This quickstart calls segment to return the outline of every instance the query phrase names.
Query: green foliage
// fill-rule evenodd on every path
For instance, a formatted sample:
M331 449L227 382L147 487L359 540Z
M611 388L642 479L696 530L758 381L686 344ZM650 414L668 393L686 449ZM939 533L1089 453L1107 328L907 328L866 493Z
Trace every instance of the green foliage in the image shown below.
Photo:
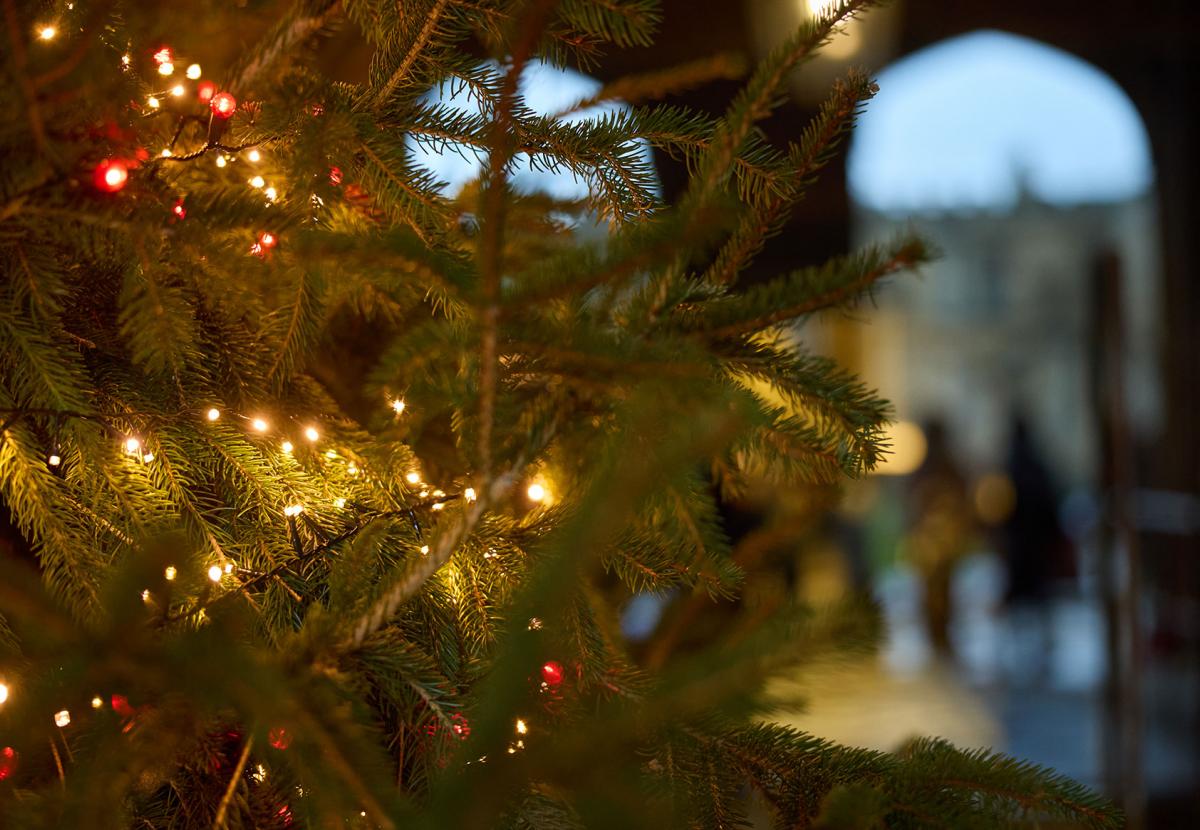
M16 769L0 781L4 827L744 827L756 799L780 827L993 827L1052 818L1097 829L1120 823L1103 801L1044 769L922 740L893 755L850 749L768 724L770 678L871 647L879 616L859 602L822 610L749 602L740 591L753 562L732 546L719 515L719 494L835 483L870 471L885 451L886 402L828 360L802 351L790 332L809 315L854 305L894 272L918 266L929 255L917 239L795 270L746 289L736 279L784 220L875 88L852 73L791 148L773 148L755 125L780 103L785 77L865 2L838 3L762 62L724 117L646 103L742 68L728 55L614 83L564 113L544 118L524 105L516 77L531 58L588 66L607 48L650 44L660 17L653 0L374 0L169 4L10 2L0 99L9 115L0 129L0 497L30 561L5 560L0 581L0 676L12 693L0 712L0 744L19 753ZM620 636L617 609L637 592L657 592L723 621L698 648L644 659ZM482 179L454 197L413 162L408 140L483 161ZM194 53L242 106L228 122L209 115L187 79L182 97L169 92ZM520 165L572 174L590 186L580 204L514 191L507 177ZM685 163L693 177L680 205L663 204L639 141ZM371 63L357 82L327 76L317 46L328 36L355 38ZM441 83L468 90L482 113L467 116L427 102ZM116 193L97 188L92 172L103 159L124 161L130 180ZM570 122L561 117L618 97L638 107ZM177 73L165 82L151 58L168 32ZM256 43L233 57L219 48L243 37ZM532 483L550 493L539 505L524 495ZM58 36L39 40L36 27L53 21Z

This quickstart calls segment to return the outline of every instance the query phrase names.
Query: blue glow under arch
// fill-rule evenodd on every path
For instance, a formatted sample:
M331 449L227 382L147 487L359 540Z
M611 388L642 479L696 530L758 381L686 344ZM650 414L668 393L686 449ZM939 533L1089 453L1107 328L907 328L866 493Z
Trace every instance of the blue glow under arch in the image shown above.
M959 36L919 51L896 62L879 75L880 92L870 104L853 136L848 159L848 180L852 198L863 207L890 213L953 210L1003 210L1014 206L1024 189L1037 199L1055 205L1116 202L1138 197L1153 185L1153 167L1149 140L1139 113L1124 92L1108 75L1077 57L1039 42L1007 33L985 30Z

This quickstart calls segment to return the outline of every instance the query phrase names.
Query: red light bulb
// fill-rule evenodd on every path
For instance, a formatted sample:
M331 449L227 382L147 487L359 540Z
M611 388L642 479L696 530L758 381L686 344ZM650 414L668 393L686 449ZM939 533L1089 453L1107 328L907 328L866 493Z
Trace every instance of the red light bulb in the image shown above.
M187 212L182 199L178 199L172 207L172 213L177 219L181 220L185 218Z
M341 184L343 176L342 171L340 167L335 166L330 168L329 173L329 179L332 185L337 185Z
M465 740L469 737L471 729L468 719L459 712L451 716L451 731L460 739Z
M555 661L547 661L541 668L542 677L544 682L551 686L556 686L562 683L564 676L564 671L562 665Z
M292 736L283 727L269 730L268 735L268 740L272 747L279 750L286 750L290 745L292 741Z
M0 781L6 780L15 772L17 764L18 754L11 746L5 746L0 751Z
M124 718L128 718L132 717L136 714L136 710L130 704L126 696L117 694L113 694L110 699L111 705L114 712Z
M274 234L265 231L259 236L258 243L263 249L273 248L277 243L277 239Z
M220 92L212 96L209 104L212 111L218 118L228 118L232 116L237 108L237 102L233 95L227 92Z
M94 168L94 185L103 192L114 193L120 190L126 185L128 178L128 168L121 160L105 159Z
M163 46L152 55L156 63L160 65L173 62L173 54L171 48L167 46Z
M197 84L197 97L202 102L210 102L216 93L216 84L208 79Z

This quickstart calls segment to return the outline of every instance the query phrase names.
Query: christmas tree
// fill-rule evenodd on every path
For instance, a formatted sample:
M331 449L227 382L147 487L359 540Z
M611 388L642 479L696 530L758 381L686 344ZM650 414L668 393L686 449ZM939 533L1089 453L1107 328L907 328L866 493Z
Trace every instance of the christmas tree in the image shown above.
M540 116L525 102L520 78L533 62L589 67L606 49L650 44L659 20L653 0L301 0L257 3L5 2L4 123L0 128L0 498L12 524L0 593L0 819L5 827L733 827L756 815L780 827L993 827L1042 821L1096 828L1120 824L1107 802L1049 771L996 755L919 739L893 755L844 747L770 723L766 681L828 655L869 648L878 618L866 602L821 609L736 602L745 570L724 532L717 504L753 486L826 488L870 470L883 453L887 405L837 366L798 347L790 327L815 313L855 304L888 277L927 258L913 238L743 286L738 277L786 218L875 89L865 75L848 75L795 143L775 148L756 127L781 103L786 78L867 2L834 2L757 66L721 117L653 102L735 68L725 57L612 83L565 112ZM622 602L651 591L720 619L716 633L647 666L630 651L615 620ZM322 70L315 44L336 32L360 38L371 62L365 82L338 81ZM414 158L414 145L480 160L479 180L452 197ZM587 199L560 199L513 187L514 172L533 166L586 181ZM690 183L673 205L660 198L646 145L687 164ZM474 111L438 103L435 90L469 96ZM572 117L618 98L629 106ZM253 32L248 49L221 50Z

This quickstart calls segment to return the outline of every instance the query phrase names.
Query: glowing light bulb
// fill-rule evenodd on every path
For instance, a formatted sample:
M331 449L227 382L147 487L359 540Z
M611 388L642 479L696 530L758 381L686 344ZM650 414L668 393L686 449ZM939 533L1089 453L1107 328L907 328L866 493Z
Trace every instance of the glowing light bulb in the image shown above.
M411 484L416 484L420 482L421 478L419 473L415 471L410 471L412 472L407 473L405 477L407 482Z
M281 443L281 450L286 454L292 453L294 449L294 445L290 441L286 440Z
M149 463L153 461L155 457L152 452L148 452L142 456L143 463Z
M284 508L284 516L292 517L296 516L303 512L304 508L302 505L289 505Z
M476 491L471 487L469 487L464 490L463 495L467 502L474 502L477 497Z
M144 602L149 602L151 597L150 592L147 588L141 592L141 597Z
M224 155L218 154L215 159L215 163L218 168L223 168L227 165L227 161Z
M187 78L194 80L200 78L202 73L201 65L194 63L187 67L185 73Z
M178 84L171 88L171 94L176 97L182 97L185 93L185 88L182 84Z
M254 418L251 423L253 430L260 432L265 432L269 427L268 423L261 418Z
M159 75L168 76L174 73L174 64L169 62L165 62L158 65L158 71Z
M197 86L197 97L200 102L205 103L210 103L217 90L215 84L211 81L201 81Z
M427 555L431 548L427 545L423 545L419 550L422 555Z
M220 417L220 413L219 409L215 408L211 408L207 411L206 416L209 421L217 421Z
M337 458L337 452L331 449L326 451L325 456L326 458L331 460Z
M163 46L153 54L153 58L159 65L173 61L173 52L169 46Z
M218 582L222 579L223 572L222 568L218 565L211 565L207 572L208 577L213 583Z
M150 96L147 100L148 106L152 109L157 109L160 105L158 98L154 96Z
M517 719L516 722L515 727L517 734L523 735L527 734L528 730L526 722L522 719Z
M232 116L237 108L237 102L233 95L227 92L220 92L213 95L209 101L210 108L215 115L220 118L228 118Z
M435 511L441 511L444 507L444 502L437 502L431 506L431 509Z
M9 695L9 687L4 683L0 682L0 704L2 704L8 699Z
M122 189L128 181L128 169L123 161L112 159L106 159L94 168L94 185L103 192L114 193Z
M57 34L57 30L55 26L50 25L46 25L39 28L37 33L39 38L44 41L52 40Z
M227 562L224 567L224 573L228 575L232 573L234 569L234 566L232 562Z
M170 148L163 148L160 154L161 157L170 157L172 154Z
M402 414L406 407L406 402L399 398L392 400L391 407L396 414Z
M251 162L256 163L261 160L261 152L257 149L252 149L247 152L246 158Z
M98 696L94 696L91 701L92 708L97 709L101 708L103 705L103 700Z
M264 190L264 194L268 201L275 201L277 197L277 192L276 188L272 187L268 187Z
M310 426L305 429L304 433L307 440L316 442L319 438L319 433L317 429Z
M535 483L529 485L526 492L529 499L534 502L541 502L545 500L546 496L546 491L543 485L535 482Z
M61 463L61 458L58 454L53 454L48 457L48 464L51 466L59 466Z
M128 453L136 453L141 447L140 441L137 438L131 437L125 441L125 448Z
M359 473L359 469L355 463L352 462L348 464L347 469L348 475L355 476Z
M121 62L124 67L129 67L132 59L131 55L127 54L122 55Z
M177 570L175 566L168 566L164 572L164 576L167 581L174 581L177 575Z
M346 504L346 499L340 497L333 500L334 505L338 508L344 508Z
M248 183L253 187L257 189L262 189L265 185L265 179L260 175L256 175L248 180Z
M57 712L54 716L54 722L58 727L63 728L67 726L71 723L71 717L69 711L64 709Z

